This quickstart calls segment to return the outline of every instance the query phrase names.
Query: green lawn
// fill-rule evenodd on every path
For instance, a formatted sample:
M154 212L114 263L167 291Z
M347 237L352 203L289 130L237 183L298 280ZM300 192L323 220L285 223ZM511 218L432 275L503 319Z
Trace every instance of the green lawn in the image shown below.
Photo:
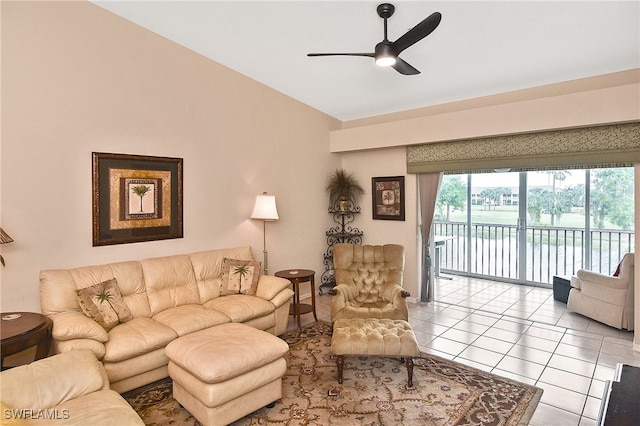
M516 225L518 216L518 206L503 206L491 207L490 211L486 207L480 206L472 206L472 221L477 222L495 224L503 224ZM584 214L578 211L580 209L574 209L574 211L561 216L559 221L557 216L555 226L584 228L585 218ZM456 211L450 214L450 221L455 222L466 222L466 212ZM543 214L541 220L540 226L551 226L551 219L549 214Z

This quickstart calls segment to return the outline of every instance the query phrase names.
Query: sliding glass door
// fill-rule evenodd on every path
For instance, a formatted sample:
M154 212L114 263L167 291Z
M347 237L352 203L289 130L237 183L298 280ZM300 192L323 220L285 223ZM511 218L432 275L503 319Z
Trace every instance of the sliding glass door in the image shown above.
M624 253L633 250L633 168L628 168L586 170L582 169L517 172L502 172L444 176L438 198L434 227L439 249L440 271L491 277L505 281L550 284L554 275L569 275L582 267L606 273L611 273Z
M471 196L469 205L471 238L470 251L471 255L469 273L493 276L510 279L517 279L519 267L518 255L520 251L518 238L519 208L519 173L504 172L500 173L468 175Z
M585 243L588 239L587 224L588 208L585 204L585 170L550 170L552 171L526 172L526 191L522 191L526 196L526 210L524 235L526 271L525 281L534 282L551 283L554 275L570 275L576 270L584 266Z

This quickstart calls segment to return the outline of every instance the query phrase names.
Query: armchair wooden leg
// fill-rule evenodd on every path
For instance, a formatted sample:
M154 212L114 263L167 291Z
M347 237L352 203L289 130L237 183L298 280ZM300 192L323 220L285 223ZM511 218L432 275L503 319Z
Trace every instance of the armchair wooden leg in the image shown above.
M411 388L413 387L413 369L414 365L412 357L407 357L406 360L406 364L408 376L408 387Z
M338 371L338 381L341 385L343 382L343 375L344 359L343 355L337 355L336 360L337 367Z

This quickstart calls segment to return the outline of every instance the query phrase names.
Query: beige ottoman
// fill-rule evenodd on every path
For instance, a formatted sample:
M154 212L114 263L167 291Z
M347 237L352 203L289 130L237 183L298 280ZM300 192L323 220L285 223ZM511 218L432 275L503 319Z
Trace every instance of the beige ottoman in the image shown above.
M173 381L173 397L203 425L226 425L282 398L282 379L287 367L284 356L290 349L285 342L269 333L242 324L230 323L217 326L181 337L171 342L165 349L166 354L170 360L168 366L169 374Z
M408 376L408 388L413 387L413 357L419 355L420 350L411 326L405 320L377 319L372 318L360 319L339 319L334 324L331 344L332 352L337 356L338 382L343 384L344 355L391 356L405 358Z

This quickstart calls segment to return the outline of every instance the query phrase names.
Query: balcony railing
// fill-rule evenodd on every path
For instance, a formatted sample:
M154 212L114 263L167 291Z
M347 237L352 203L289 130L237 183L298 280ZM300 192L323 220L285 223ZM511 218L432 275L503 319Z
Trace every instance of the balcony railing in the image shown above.
M551 284L554 275L571 275L579 269L587 269L605 274L612 274L624 254L634 250L634 232L619 230L591 230L586 241L586 230L578 228L548 227L526 227L526 282ZM517 226L479 223L472 224L470 230L465 222L434 222L435 235L448 237L440 250L440 266L442 270L467 274L493 277L508 280L520 280L520 271L518 233ZM591 248L586 258L586 247Z

